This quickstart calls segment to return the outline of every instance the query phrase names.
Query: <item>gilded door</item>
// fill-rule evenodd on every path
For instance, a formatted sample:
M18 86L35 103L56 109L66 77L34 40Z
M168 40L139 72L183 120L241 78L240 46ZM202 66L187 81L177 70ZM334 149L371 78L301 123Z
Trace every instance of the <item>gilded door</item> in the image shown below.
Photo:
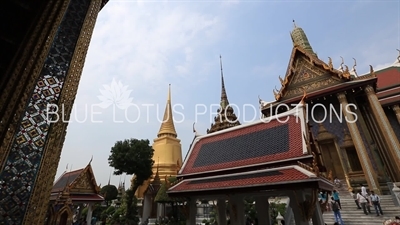
M333 177L337 177L340 179L344 179L345 177L344 172L338 152L334 143L335 142L327 142L329 143L324 143L320 144L320 149L321 151L324 164L328 172L332 170L332 173Z

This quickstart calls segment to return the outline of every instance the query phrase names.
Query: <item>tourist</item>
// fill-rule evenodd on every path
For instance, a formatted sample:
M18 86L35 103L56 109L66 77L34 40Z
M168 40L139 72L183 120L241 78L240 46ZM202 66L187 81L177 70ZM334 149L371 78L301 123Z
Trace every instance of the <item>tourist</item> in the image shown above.
M334 179L334 184L336 187L337 188L341 188L341 184L340 180L336 177Z
M321 192L319 194L319 201L321 204L325 203L326 199L326 197L325 193Z
M371 197L370 195L371 201L374 207L377 214L377 216L383 215L383 214L380 204L380 198L376 193L375 195L374 191L371 191Z
M357 195L354 190L351 192L351 195L353 198L357 206L357 209L361 209L361 207L358 200L357 199Z
M367 191L364 185L363 184L359 185L361 186L361 193L363 196L367 196Z
M339 193L337 190L333 190L332 197L338 204L340 209L342 209L341 206L340 200Z
M340 225L344 225L344 223L341 216L339 203L332 197L331 196L332 201L331 202L331 206L333 213L334 211L335 222L339 223L340 221Z
M367 215L370 213L371 213L369 205L369 201L367 197L368 196L363 196L361 191L359 191L357 195L357 199L362 208L364 213Z

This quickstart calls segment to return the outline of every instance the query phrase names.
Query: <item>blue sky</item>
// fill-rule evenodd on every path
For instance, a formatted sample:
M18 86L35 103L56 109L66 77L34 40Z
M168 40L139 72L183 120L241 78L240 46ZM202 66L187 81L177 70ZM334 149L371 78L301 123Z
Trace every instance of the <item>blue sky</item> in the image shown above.
M248 107L244 116L243 104L250 104L258 109L258 94L265 102L274 100L272 91L275 86L280 87L279 77L285 75L293 45L289 33L293 28L292 19L296 20L296 24L304 29L313 48L319 58L327 62L328 56L333 59L334 66L338 68L342 57L351 69L354 57L357 61L357 70L359 74L368 72L370 63L376 69L390 65L395 61L400 44L400 1L266 1L123 1L111 0L100 13L94 30L81 79L58 170L57 177L64 172L67 164L74 169L85 167L93 155L92 163L98 184L106 185L111 170L107 163L110 149L116 141L129 138L148 139L152 142L158 132L167 97L168 84L172 85L172 104L181 104L184 108L177 108L183 115L174 114L179 122L175 124L182 146L182 152L184 157L193 138L192 125L196 121L196 130L203 135L210 126L212 115L217 109L209 106L220 102L220 76L219 55L222 55L224 75L229 101L240 107L236 111L241 121L249 121L259 116L259 112L254 112ZM124 110L113 106L103 109L90 107L101 102L98 96L104 96L104 85L110 86L114 80L126 89L132 104L139 106L140 118L136 109ZM196 117L195 104L207 105L207 114ZM152 104L159 105L159 109L152 107L148 114L143 104ZM94 120L103 122L98 124L91 121L90 114L95 111ZM112 176L111 183L118 184L120 177ZM137 122L129 122L126 118L132 120L139 118ZM128 187L129 181L127 176L126 182Z

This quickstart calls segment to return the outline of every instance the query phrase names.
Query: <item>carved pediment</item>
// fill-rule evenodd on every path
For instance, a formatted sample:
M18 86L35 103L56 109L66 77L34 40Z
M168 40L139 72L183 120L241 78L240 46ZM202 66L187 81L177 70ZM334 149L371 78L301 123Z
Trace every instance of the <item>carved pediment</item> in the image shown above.
M71 185L71 192L88 192L97 193L96 182L94 176L94 175L91 170L87 168L79 175Z
M278 92L274 91L275 96L277 101L302 95L305 90L308 93L345 82L349 79L343 75L343 73L334 69L331 61L327 64L319 59L315 56L309 54L299 47L297 46L293 49L290 62L289 63L285 78L283 79L279 77L282 87Z

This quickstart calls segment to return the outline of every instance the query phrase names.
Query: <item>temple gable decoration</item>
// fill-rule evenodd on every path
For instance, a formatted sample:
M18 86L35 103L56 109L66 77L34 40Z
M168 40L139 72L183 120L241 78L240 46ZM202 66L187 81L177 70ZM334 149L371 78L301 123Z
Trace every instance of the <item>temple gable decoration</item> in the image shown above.
M283 99L300 96L304 90L309 93L320 89L348 81L352 79L351 73L346 65L342 62L340 70L334 69L331 58L329 58L329 62L326 63L319 59L314 55L304 50L301 46L295 45L293 48L286 74L284 78L279 77L281 85L280 89L273 90L276 101Z

